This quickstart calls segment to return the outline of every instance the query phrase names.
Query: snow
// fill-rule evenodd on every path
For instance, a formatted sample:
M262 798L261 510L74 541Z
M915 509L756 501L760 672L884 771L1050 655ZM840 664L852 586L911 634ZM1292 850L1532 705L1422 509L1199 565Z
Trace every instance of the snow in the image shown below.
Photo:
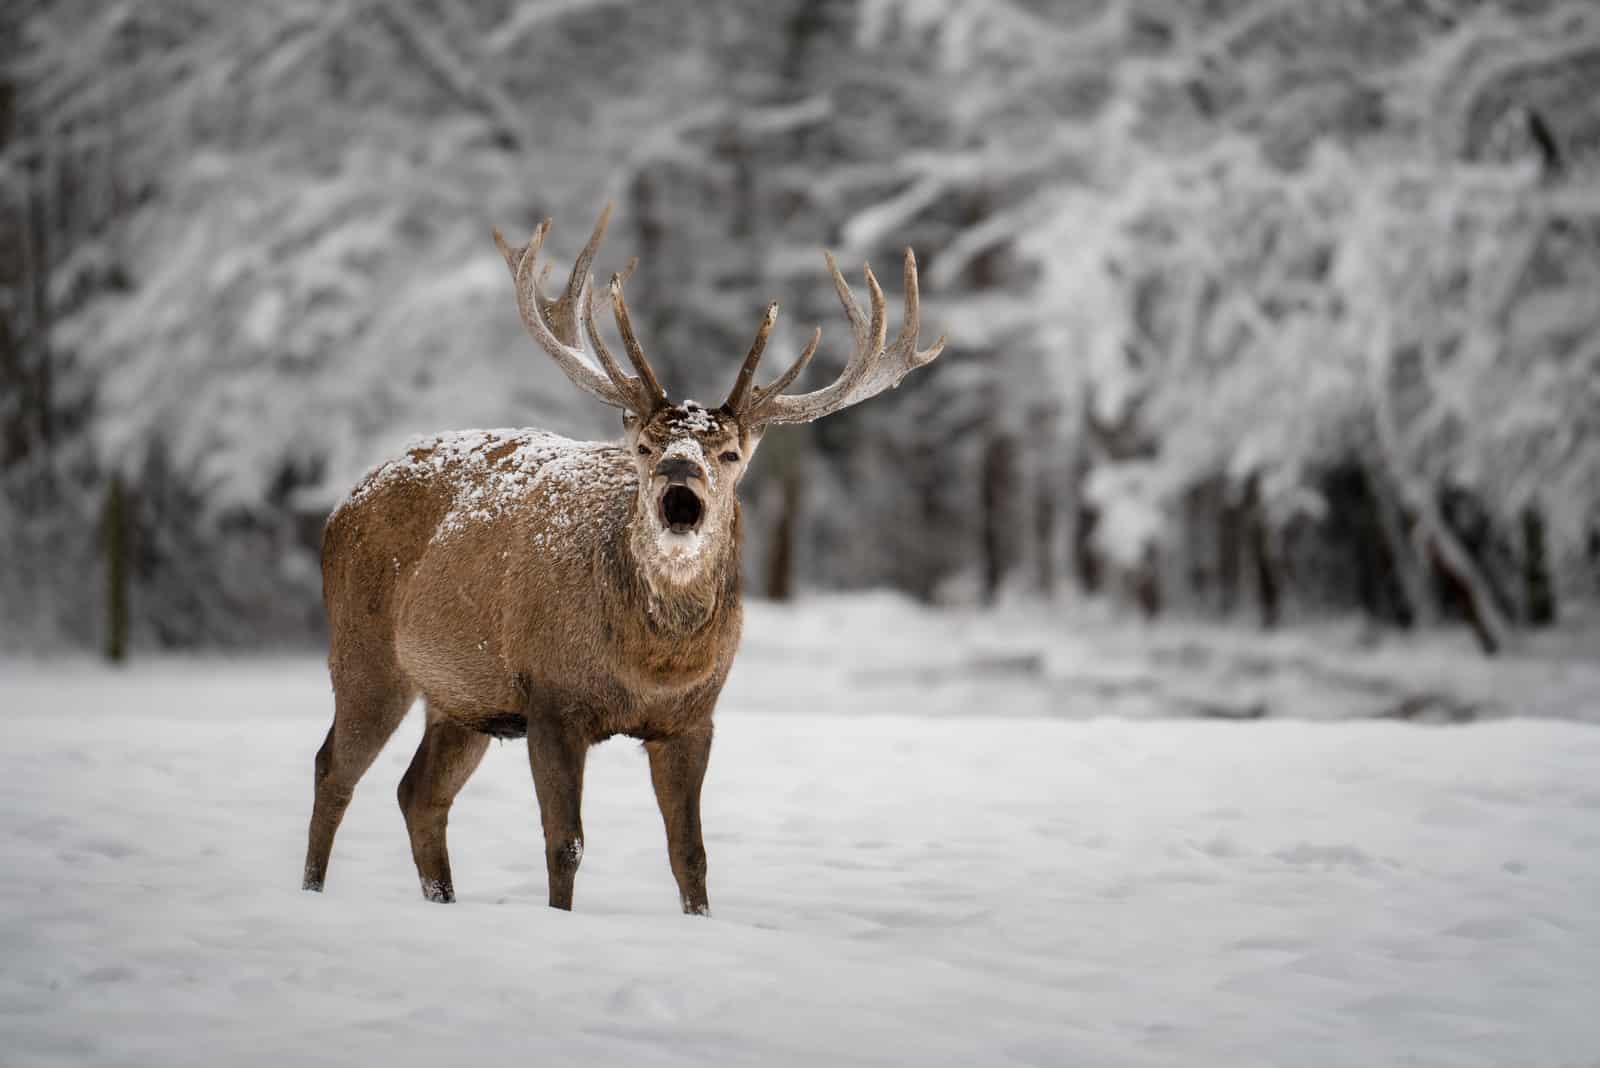
M445 542L524 505L530 494L539 494L544 523L556 530L591 534L610 517L596 514L583 491L604 489L631 492L637 485L632 466L623 461L620 446L614 442L575 441L536 429L467 430L417 437L407 443L404 456L383 463L367 474L338 509L361 503L374 492L398 482L435 478L450 471L455 473L448 481L455 488L452 506L439 523L432 541Z
M719 416L694 400L687 400L680 406L668 414L668 426L675 430L696 434L714 434L724 430Z
M1464 673L1445 647L1359 653L1325 636L1249 642L1254 667L1235 676L1245 638L1039 622L1003 640L993 617L923 614L895 597L815 598L794 609L752 604L744 649L722 704L705 798L712 918L681 916L642 750L622 740L594 749L586 777L585 855L573 914L546 909L542 842L521 745L496 745L456 806L450 835L458 904L422 901L393 791L421 734L416 712L363 781L336 845L325 895L298 891L313 760L332 707L318 658L145 661L120 672L87 663L0 662L0 856L0 1060L9 1065L411 1064L528 1062L649 1064L1584 1065L1600 1046L1593 1002L1600 969L1600 730L1554 717L1594 718L1592 667L1544 668L1567 707L1535 693L1490 721L1445 728L1371 719L1374 679L1511 702L1535 660ZM1248 724L1173 718L1186 687L1209 685L1231 701L1254 679L1276 718ZM1339 689L1329 663L1369 682Z

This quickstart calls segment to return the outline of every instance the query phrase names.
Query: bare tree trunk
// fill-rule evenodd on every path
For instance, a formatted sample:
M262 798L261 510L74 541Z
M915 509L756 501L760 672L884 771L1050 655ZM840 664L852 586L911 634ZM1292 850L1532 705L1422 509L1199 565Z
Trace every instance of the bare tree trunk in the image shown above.
M1426 554L1419 553L1415 541L1407 535L1407 525L1401 507L1389 485L1381 464L1369 462L1366 466L1368 483L1389 559L1392 565L1399 591L1405 600L1409 624L1420 628L1437 624L1440 614Z
M1015 485L1015 439L1007 433L1000 432L993 435L986 444L982 466L982 500L983 602L991 605L995 603L1010 563L1012 538L1011 523Z
M1102 568L1093 544L1093 536L1100 519L1098 511L1092 506L1080 500L1078 505L1073 532L1073 556L1074 568L1078 584L1085 594L1093 595L1099 592L1102 582Z
M1159 615L1163 606L1161 583L1161 569L1158 551L1152 546L1147 548L1141 561L1132 575L1132 594L1145 620L1153 620Z
M1510 641L1511 630L1495 601L1493 590L1483 577L1476 564L1438 514L1436 509L1430 506L1419 513L1418 520L1432 559L1463 597L1469 621L1483 651L1492 656L1506 647Z
M787 601L793 598L795 545L803 492L803 483L797 465L791 464L780 475L780 500L778 513L770 538L766 560L765 595L776 601Z
M1059 514L1059 468L1055 459L1059 452L1056 434L1057 409L1049 406L1039 406L1031 410L1029 442L1033 456L1031 465L1033 480L1031 499L1035 574L1038 589L1047 598L1055 596L1057 584L1057 533Z
M128 520L124 489L120 474L113 474L108 487L102 522L102 533L107 581L105 653L108 660L118 664L126 658L128 633Z
M1431 559L1461 594L1470 624L1485 655L1493 655L1509 645L1513 632L1496 601L1494 592L1474 560L1442 517L1430 486L1409 470L1389 398L1389 332L1386 325L1375 334L1369 360L1369 369L1380 456L1414 522L1413 536L1417 539L1424 558Z
M1550 574L1543 516L1537 505L1530 504L1521 512L1522 543L1522 565L1526 622L1536 627L1552 624L1556 618L1556 601Z
M29 437L27 425L25 348L23 331L14 323L12 308L0 303L0 397L9 398L0 410L0 471L19 461L27 454Z
M1183 497L1183 567L1189 596L1197 606L1206 604L1212 590L1213 568L1212 523L1218 504L1217 499L1219 492L1218 479L1207 478L1190 487Z
M53 433L53 396L51 336L54 310L50 299L53 245L50 189L53 172L51 155L45 151L41 163L41 172L36 182L31 184L27 208L28 282L30 290L30 328L28 333L33 359L31 396L23 403L33 407L36 419L35 428L38 444L48 452Z
M1221 492L1217 516L1217 558L1218 610L1222 616L1231 616L1237 607L1243 567L1242 553L1243 541L1243 510L1240 502L1230 499L1231 495L1225 486Z
M1086 498L1085 490L1091 469L1086 441L1080 440L1072 468L1073 524L1071 539L1071 563L1078 587L1086 595L1093 595L1099 592L1102 582L1102 570L1093 542L1094 533L1099 521L1098 511ZM1090 432L1083 430L1085 437Z
M1248 484L1244 509L1246 538L1256 573L1261 626L1265 629L1272 629L1279 623L1281 607L1281 588L1276 563L1271 552L1269 525L1261 497L1259 475L1252 475Z
M1055 595L1058 581L1057 576L1056 545L1058 510L1055 485L1047 467L1040 470L1036 483L1033 503L1036 562L1036 579L1039 590L1047 599Z

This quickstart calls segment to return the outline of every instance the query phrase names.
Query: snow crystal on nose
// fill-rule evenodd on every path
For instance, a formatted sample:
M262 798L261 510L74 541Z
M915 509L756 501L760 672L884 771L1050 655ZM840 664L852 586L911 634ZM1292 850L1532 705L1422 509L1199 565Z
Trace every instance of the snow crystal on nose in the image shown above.
M676 437L662 449L661 460L678 459L686 459L696 464L705 475L709 485L715 486L715 472L707 462L703 447L699 440L691 436Z

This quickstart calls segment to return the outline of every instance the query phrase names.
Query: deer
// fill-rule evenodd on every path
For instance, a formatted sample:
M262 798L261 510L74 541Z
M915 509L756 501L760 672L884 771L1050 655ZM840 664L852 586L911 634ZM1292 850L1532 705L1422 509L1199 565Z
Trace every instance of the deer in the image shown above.
M520 248L492 235L511 274L523 326L578 389L622 413L621 440L583 443L534 429L451 432L415 441L401 456L373 469L329 516L322 538L322 568L335 718L314 761L314 792L302 888L322 891L334 838L357 784L419 696L426 708L424 734L397 792L424 898L444 904L456 900L445 836L450 808L494 739L525 737L544 838L549 906L570 911L585 838L580 812L587 750L619 734L642 741L684 913L709 915L700 797L713 737L713 713L741 638L740 482L767 428L816 420L879 394L940 355L946 338L920 350L916 256L905 250L903 327L887 342L884 295L869 266L863 269L870 311L863 311L830 253L824 255L855 344L835 381L811 393L786 393L818 351L820 326L791 365L764 387L754 378L779 310L770 303L726 399L718 407L670 400L639 343L623 296L624 273L612 275L606 295L633 374L622 370L594 323L600 300L591 271L612 210L606 205L557 298L545 297L538 260L552 223L546 218Z
M335 715L317 756L303 888L322 892L335 836L359 781L420 696L427 726L397 791L424 900L456 901L445 832L452 804L494 739L525 737L544 839L550 907L569 911L585 843L580 810L587 750L617 734L643 741L683 912L709 916L700 807L715 708L738 647L742 622L740 482L767 428L816 420L886 391L939 356L947 339L918 350L917 258L906 248L901 330L888 342L884 295L868 264L863 270L870 310L863 310L830 253L823 253L855 345L834 382L810 393L787 393L821 345L822 328L771 384L755 385L755 375L779 311L770 303L725 401L714 408L668 398L635 335L621 287L632 268L613 274L605 293L633 374L620 367L594 322L602 301L590 271L612 213L606 204L557 298L544 295L538 261L551 221L540 222L524 246L511 246L494 230L526 331L580 391L622 412L621 441L576 441L539 430L477 430L424 437L362 478L322 528L322 575Z

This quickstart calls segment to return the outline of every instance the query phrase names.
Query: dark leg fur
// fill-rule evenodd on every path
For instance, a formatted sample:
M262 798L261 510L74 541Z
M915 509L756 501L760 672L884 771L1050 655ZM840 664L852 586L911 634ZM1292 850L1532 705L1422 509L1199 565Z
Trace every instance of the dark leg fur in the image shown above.
M378 690L370 686L343 686L335 679L336 717L315 760L314 803L303 875L303 889L322 891L333 841L356 786L402 720L413 698L398 687Z
M530 763L540 809L545 840L550 907L571 910L576 872L583 855L583 835L580 810L587 743L554 720L530 716L528 735Z
M398 788L398 801L404 815L424 897L432 901L447 903L455 900L446 837L448 814L454 799L481 762L491 738L437 716L430 710L429 722L420 745Z
M681 903L686 914L708 915L709 907L706 886L707 862L702 836L700 813L700 793L709 757L712 735L709 724L700 732L647 743L652 781L666 829L671 867L680 890Z

